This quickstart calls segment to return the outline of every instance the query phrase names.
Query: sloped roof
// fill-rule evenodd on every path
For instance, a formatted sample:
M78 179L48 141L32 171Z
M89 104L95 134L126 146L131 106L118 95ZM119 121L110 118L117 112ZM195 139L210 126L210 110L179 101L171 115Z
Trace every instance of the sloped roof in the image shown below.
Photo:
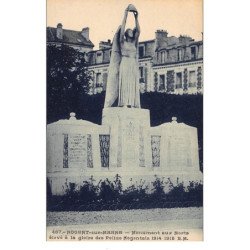
M61 40L57 38L56 33L56 28L52 27L47 27L47 42L60 42L72 44L78 45L82 45L87 46L94 47L94 44L89 40L88 40L82 36L80 31L75 31L71 30L63 29L63 39Z

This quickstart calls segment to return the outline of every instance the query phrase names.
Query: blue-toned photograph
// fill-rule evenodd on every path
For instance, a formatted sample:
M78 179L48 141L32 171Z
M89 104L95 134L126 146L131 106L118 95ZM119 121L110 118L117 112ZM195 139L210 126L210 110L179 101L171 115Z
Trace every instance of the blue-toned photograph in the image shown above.
M47 147L47 168L46 172L47 188L47 241L203 241L203 50L203 0L136 0L132 1L74 0L47 0L47 73Z

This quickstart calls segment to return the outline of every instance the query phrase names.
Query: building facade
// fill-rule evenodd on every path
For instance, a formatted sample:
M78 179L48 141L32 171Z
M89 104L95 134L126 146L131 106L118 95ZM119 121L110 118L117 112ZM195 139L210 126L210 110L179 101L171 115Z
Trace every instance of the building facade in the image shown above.
M167 31L161 30L157 30L155 34L155 39L141 42L139 44L139 56L140 88L141 93L154 91L175 94L194 94L203 93L203 41L196 41L190 37L186 36L179 36L178 38L173 36L168 36ZM99 49L88 52L89 71L90 69L92 76L91 88L90 93L95 94L105 91L107 82L108 70L112 47L111 41L109 40L106 42L99 42Z
M172 94L203 94L203 41L196 41L188 36L182 36L177 37L168 35L167 31L163 30L156 30L154 39L145 41L139 42L139 61L140 89L141 93L154 91ZM82 31L65 30L60 22L56 28L51 27L47 27L47 44L64 44L74 48L86 54L86 59L89 65L88 69L91 73L92 79L90 83L90 94L95 94L106 90L108 71L112 47L111 40L99 42L99 50L93 50L94 45L90 40L88 27L83 28Z

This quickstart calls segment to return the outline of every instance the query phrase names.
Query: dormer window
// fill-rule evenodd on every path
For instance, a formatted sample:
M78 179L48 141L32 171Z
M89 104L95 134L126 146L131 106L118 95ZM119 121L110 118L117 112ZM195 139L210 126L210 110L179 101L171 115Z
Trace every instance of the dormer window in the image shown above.
M161 63L165 63L166 61L166 51L162 51L161 53L160 51L160 59Z
M196 58L196 47L191 47L191 60L197 59Z
M103 53L100 51L96 53L96 63L102 63L103 61Z
M178 49L178 61L181 61L182 59L182 49Z

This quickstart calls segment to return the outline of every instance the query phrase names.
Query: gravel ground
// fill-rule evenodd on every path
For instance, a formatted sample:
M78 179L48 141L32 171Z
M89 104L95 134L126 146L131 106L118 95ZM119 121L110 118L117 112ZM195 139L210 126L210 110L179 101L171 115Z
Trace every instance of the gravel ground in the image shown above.
M114 223L147 222L151 222L174 221L200 221L199 225L201 224L203 215L203 209L195 207L191 207L187 208L164 208L141 210L130 210L108 211L79 212L47 212L47 226L55 226L78 225L99 224L108 223Z

